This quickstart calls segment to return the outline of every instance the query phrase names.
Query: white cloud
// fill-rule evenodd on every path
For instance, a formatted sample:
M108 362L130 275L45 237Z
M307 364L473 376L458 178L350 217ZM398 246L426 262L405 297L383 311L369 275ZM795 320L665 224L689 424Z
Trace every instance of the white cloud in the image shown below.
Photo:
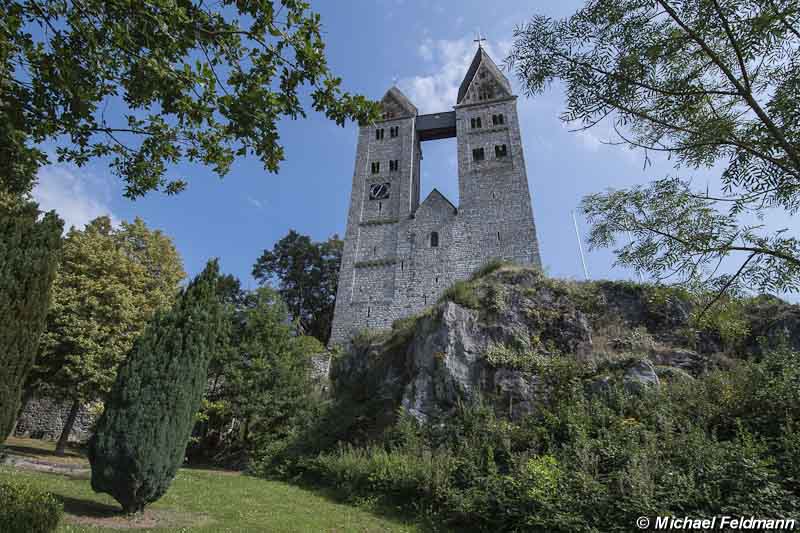
M459 86L477 49L471 36L455 40L441 40L425 39L418 48L418 53L431 73L427 75L420 75L400 80L399 87L419 109L421 113L427 113L450 110L455 104ZM501 41L496 43L485 43L484 47L496 63L501 64L511 46L511 41Z
M259 200L251 196L248 196L247 199L248 203L250 203L250 204L258 209L262 209L263 207L263 203Z
M65 220L65 231L72 226L81 228L90 221L99 216L106 215L110 216L113 224L117 225L119 221L113 214L110 206L112 193L110 183L83 171L64 165L57 164L44 166L38 172L38 183L33 191L33 197L39 204L41 210L46 211L54 210Z
M419 45L418 50L418 54L427 62L433 61L433 50L431 45L431 41L429 39L424 41Z

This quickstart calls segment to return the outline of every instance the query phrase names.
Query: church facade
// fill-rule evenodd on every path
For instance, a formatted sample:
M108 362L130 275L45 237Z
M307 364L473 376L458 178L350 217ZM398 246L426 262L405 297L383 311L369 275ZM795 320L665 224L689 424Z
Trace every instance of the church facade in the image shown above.
M330 344L340 344L363 329L389 329L393 321L417 313L433 303L454 282L468 278L471 273L491 259L500 258L523 264L541 266L516 106L510 83L480 45L458 92L453 110L419 116L417 109L400 90L393 86L382 99L382 120L359 128L348 219ZM456 206L435 189L420 203L420 166L424 141L456 137L460 206Z

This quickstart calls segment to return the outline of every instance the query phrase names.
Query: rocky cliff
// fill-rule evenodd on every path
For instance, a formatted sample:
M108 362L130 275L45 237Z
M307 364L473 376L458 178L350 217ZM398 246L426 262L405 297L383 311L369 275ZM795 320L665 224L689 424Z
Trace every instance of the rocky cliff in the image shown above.
M334 395L372 406L378 426L386 425L400 406L420 420L447 414L461 402L479 399L494 403L497 409L514 418L529 413L548 392L548 381L557 377L560 365L580 365L583 384L588 394L600 394L617 384L630 392L659 384L665 380L690 380L718 366L734 365L737 359L758 355L764 348L785 342L800 350L800 307L769 297L722 301L704 314L693 296L681 289L624 282L566 282L547 278L536 270L497 264L450 288L436 305L417 316L395 322L391 331L380 333L364 332L332 360L330 375Z

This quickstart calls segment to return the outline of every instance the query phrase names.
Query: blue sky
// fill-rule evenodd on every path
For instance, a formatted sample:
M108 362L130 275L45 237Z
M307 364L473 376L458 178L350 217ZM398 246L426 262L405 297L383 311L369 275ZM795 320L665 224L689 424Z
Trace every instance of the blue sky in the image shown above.
M344 233L354 161L357 126L350 124L342 128L311 112L307 119L284 121L279 128L287 156L278 175L267 173L255 158L238 160L223 181L203 167L176 168L172 171L189 173L189 189L175 197L153 194L133 202L122 197L122 187L101 160L81 169L54 164L42 169L35 195L44 209L56 209L69 224L82 225L98 215L109 214L117 221L142 217L150 227L161 229L173 239L190 274L199 272L209 257L219 257L224 271L240 276L246 286L255 286L249 273L256 258L292 228L318 240ZM486 38L486 48L499 66L509 49L514 27L538 13L561 18L579 9L582 1L537 2L504 0L500 2L425 0L351 0L344 2L330 0L312 2L322 17L330 66L342 78L345 89L379 99L394 81L423 113L452 109L458 86L475 51L474 38L478 28ZM666 160L643 169L643 154L621 147L604 145L601 141L612 137L605 126L574 134L558 118L565 105L558 85L531 100L520 94L517 80L507 74L520 96L518 104L528 175L543 263L549 275L567 278L583 278L571 214L585 194L642 183L675 172ZM422 197L435 187L457 204L457 181L455 139L424 143ZM633 274L613 265L613 254L605 249L586 254L590 278L630 278ZM718 180L714 172L680 173L715 191ZM584 221L578 220L584 237L588 229ZM776 223L790 224L788 218L779 216Z

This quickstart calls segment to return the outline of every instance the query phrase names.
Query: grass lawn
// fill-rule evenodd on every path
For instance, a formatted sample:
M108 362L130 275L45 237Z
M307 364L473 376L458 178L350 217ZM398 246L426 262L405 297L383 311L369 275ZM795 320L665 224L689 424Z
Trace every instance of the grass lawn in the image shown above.
M312 491L282 482L260 479L232 472L187 468L180 470L166 495L149 507L144 517L133 521L118 516L119 504L109 496L93 492L87 475L73 476L16 469L3 465L0 469L0 480L16 479L30 483L54 494L64 502L66 515L59 532L96 531L116 531L133 528L137 531L313 532L410 532L421 531L415 524L376 514L368 510L336 502L322 492ZM14 438L5 448L10 454L17 454L16 447L24 446L31 455L47 455L53 443L20 443ZM72 464L85 460L79 457Z

